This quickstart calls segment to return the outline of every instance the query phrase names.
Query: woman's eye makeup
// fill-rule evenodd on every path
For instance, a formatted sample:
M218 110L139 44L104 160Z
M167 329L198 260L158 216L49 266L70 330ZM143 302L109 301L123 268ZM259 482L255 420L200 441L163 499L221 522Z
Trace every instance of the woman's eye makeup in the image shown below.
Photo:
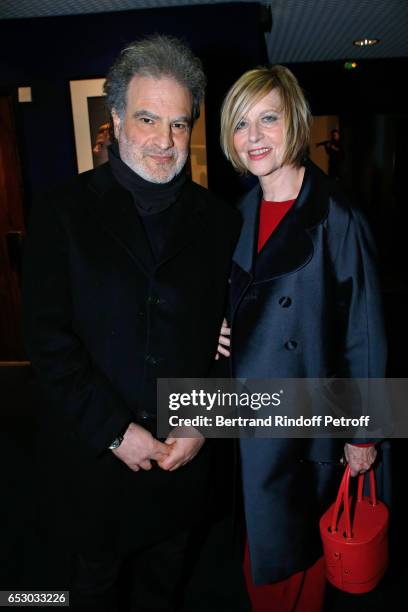
M246 126L247 128L247 121L242 119L237 124L235 128L235 131L238 131L244 129Z
M276 122L279 118L279 115L275 113L267 113L256 120L261 125L269 126ZM242 119L236 124L235 131L243 130L248 128L250 123L247 119Z
M261 118L261 122L264 124L268 125L273 123L278 119L278 115L274 114L266 114Z

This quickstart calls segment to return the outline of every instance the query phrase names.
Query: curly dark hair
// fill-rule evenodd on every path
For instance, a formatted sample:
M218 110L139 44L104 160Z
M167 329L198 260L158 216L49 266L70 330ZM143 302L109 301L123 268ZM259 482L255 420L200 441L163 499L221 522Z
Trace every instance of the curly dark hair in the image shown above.
M206 81L201 62L183 42L173 37L156 34L133 42L123 49L109 71L104 86L104 91L106 95L106 102L110 113L113 109L122 117L126 108L126 98L129 82L136 75L147 76L155 78L171 77L190 91L193 99L192 115L194 121L199 117L200 104L204 96Z

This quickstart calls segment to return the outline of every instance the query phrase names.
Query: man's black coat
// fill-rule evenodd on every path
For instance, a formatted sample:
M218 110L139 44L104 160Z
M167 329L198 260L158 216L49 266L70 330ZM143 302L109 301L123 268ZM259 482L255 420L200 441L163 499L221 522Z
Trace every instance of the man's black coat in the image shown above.
M213 362L224 309L229 268L240 225L238 213L189 180L182 189L180 211L169 233L170 238L159 261L155 263L141 222L130 194L119 185L107 165L80 175L67 186L49 196L35 207L25 253L24 288L24 323L27 351L40 380L46 401L42 422L48 426L42 449L53 480L58 473L65 482L70 481L76 510L80 509L81 540L104 546L116 546L118 541L129 538L129 526L140 525L134 530L137 542L161 537L193 520L204 500L209 469L208 442L192 463L171 474L156 467L150 472L133 472L106 449L119 432L131 421L142 423L149 414L155 414L156 377L206 377Z

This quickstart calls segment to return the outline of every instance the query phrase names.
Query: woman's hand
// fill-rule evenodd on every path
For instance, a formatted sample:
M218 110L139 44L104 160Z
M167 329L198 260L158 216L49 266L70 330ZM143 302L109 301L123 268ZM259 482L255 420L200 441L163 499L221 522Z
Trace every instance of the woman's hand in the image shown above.
M376 459L377 451L374 445L363 447L361 447L346 443L344 449L344 455L350 467L350 472L352 477L365 472L369 469Z
M228 321L224 318L220 331L220 334L218 343L217 352L214 359L218 360L221 355L228 357L230 356L230 351L226 347L230 347L230 335L231 331L228 325Z

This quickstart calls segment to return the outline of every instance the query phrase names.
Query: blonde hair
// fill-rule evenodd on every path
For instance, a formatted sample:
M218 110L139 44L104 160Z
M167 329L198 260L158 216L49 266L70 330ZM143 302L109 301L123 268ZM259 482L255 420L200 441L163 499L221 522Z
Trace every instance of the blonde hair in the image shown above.
M301 166L308 150L310 138L311 116L309 106L296 78L288 68L278 65L268 67L261 67L245 72L230 89L226 96L222 106L221 115L221 134L220 138L222 150L237 171L244 173L248 172L234 148L234 132L239 122L254 105L273 90L277 89L280 95L282 106L281 111L284 115L285 149L282 164Z

